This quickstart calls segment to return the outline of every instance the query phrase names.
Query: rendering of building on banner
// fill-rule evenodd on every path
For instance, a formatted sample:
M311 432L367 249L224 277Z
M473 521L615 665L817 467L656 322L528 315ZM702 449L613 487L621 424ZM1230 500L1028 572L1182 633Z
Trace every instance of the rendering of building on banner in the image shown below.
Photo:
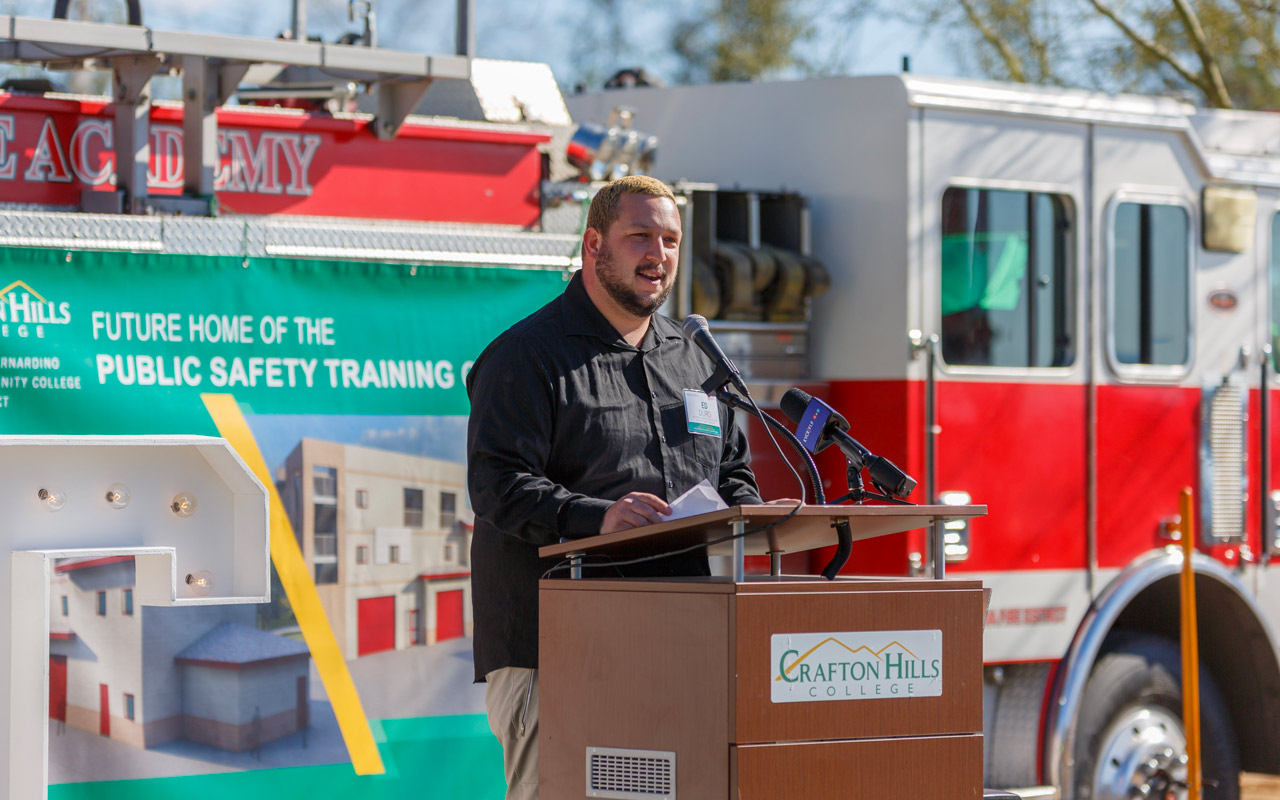
M50 719L144 749L181 739L240 753L309 727L309 651L303 642L257 629L253 605L225 605L166 607L143 606L135 602L136 571L133 556L60 560L51 579L50 674Z
M429 645L472 634L469 555L472 527L465 503L465 464L366 447L303 438L278 473L278 489L342 652L348 658L424 644Z

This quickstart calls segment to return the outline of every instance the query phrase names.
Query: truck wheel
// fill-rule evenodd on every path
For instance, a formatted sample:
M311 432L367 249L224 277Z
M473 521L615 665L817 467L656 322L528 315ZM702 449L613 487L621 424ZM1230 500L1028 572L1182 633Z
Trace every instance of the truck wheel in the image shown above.
M1187 738L1182 719L1180 651L1177 644L1156 635L1134 632L1114 633L1096 664L1087 683L1077 725L1075 749L1074 800L1125 800L1146 797L1157 799L1185 796ZM1229 715L1212 679L1202 665L1200 673L1200 700L1202 772L1205 800L1239 800L1239 756Z

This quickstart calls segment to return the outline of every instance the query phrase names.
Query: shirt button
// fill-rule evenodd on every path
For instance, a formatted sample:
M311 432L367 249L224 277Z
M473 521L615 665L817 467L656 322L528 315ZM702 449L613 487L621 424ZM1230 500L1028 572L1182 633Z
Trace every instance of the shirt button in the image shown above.
M652 391L651 392L651 398L656 400L657 396L656 392Z
M665 444L667 440L667 438L663 434L660 438L661 442Z
M674 481L669 480L668 483L668 487L670 488L674 488Z

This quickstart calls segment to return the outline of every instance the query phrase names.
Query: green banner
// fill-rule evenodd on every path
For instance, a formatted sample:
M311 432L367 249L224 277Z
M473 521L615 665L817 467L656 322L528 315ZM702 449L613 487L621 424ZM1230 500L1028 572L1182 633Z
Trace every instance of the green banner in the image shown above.
M492 338L564 290L566 276L560 271L0 248L0 434L218 434L201 394L234 396L279 492L305 561L300 575L314 586L374 737L383 772L358 775L338 722L337 708L322 680L311 678L315 658L276 663L270 654L295 651L304 633L276 577L269 605L135 608L133 559L63 559L51 579L49 766L51 799L179 796L433 798L499 796L503 790L501 750L484 717L484 687L472 684L469 541L471 527L465 487L466 372ZM222 648L230 636L256 667L200 673L174 655Z
M199 395L206 392L228 393L257 414L377 414L454 415L468 412L463 380L472 361L495 335L563 289L564 276L558 271L399 265L395 264L0 248L0 433L211 433Z

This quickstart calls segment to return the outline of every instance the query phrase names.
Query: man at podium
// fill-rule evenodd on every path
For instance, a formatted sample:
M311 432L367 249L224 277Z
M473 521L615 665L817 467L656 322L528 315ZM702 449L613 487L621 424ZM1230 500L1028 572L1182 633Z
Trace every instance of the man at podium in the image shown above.
M537 798L537 752L538 580L554 563L538 559L538 546L656 523L671 511L667 503L701 481L709 480L729 505L760 503L744 434L735 424L733 411L697 389L714 370L713 362L682 336L679 324L657 312L675 283L682 225L674 195L665 184L646 176L630 176L605 185L592 200L582 244L583 269L572 277L563 294L498 337L477 360L466 380L472 407L468 432L468 485L476 519L472 550L475 681L487 682L486 703L490 726L503 745L508 798ZM709 575L706 554L697 552L624 567L595 568L598 577Z

